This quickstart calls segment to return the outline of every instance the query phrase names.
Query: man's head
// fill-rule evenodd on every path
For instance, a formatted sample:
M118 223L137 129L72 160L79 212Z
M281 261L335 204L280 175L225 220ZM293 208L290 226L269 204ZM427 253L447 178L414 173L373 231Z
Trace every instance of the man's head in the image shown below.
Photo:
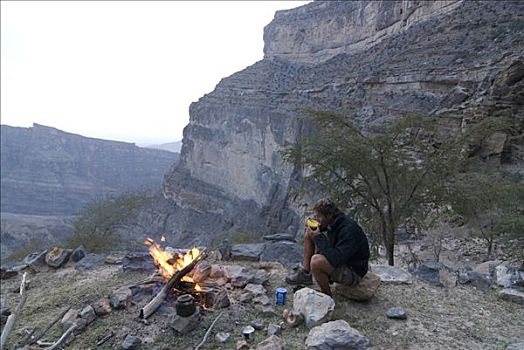
M321 199L313 205L313 210L317 218L320 223L321 227L325 227L329 225L333 222L336 215L340 212L335 203L329 199Z

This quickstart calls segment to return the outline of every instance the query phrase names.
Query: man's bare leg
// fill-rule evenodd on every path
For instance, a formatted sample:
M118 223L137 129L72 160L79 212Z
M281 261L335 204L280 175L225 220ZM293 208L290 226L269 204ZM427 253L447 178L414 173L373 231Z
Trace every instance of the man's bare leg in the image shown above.
M326 294L331 296L331 290L329 284L329 276L334 272L334 268L323 255L319 254L315 254L311 257L310 264L311 272L318 285L320 286L322 293Z
M311 272L311 260L315 250L315 244L308 231L307 230L304 236L304 259L303 264L304 270L308 271L306 272Z

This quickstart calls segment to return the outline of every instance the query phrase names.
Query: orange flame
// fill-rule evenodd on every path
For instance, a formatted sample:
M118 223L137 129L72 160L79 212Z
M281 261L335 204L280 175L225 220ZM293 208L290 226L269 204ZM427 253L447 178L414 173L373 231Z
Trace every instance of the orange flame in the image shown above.
M164 249L152 239L148 238L144 243L149 246L149 251L153 258L155 263L164 279L168 280L176 273L191 263L194 259L200 255L200 250L195 247L182 256L180 256L174 261L174 255ZM182 281L193 282L192 278L186 275L182 279Z

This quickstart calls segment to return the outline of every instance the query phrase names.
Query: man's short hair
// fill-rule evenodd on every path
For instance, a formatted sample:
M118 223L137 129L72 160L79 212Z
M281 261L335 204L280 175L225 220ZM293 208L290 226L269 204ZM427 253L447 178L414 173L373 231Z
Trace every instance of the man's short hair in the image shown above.
M340 212L338 208L335 203L331 200L327 198L325 198L316 202L314 206L313 207L313 211L325 215L335 215Z

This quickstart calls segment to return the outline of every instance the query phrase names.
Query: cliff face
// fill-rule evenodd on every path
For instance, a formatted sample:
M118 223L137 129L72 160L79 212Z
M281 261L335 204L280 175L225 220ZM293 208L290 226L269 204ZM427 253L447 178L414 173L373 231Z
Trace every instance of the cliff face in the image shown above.
M265 58L242 71L222 80L213 92L204 96L190 106L190 124L185 128L180 163L166 177L163 187L164 195L175 202L176 226L171 234L179 241L197 241L208 243L218 235L237 231L276 232L297 233L302 204L291 190L292 185L300 180L300 170L283 163L279 151L293 144L304 128L297 119L301 108L341 110L356 109L356 121L365 127L385 121L392 117L414 112L456 116L458 125L483 113L510 113L523 121L524 2L470 2L454 1L432 2L407 1L333 2L313 2L294 10L277 12L274 20L265 29ZM513 158L517 163L522 161L520 149L513 149ZM505 148L503 139L498 146Z
M128 143L95 139L68 133L41 125L35 124L30 128L9 127L11 126L1 125L1 212L46 215L72 215L85 204L91 200L109 194L116 194L128 191L160 190L163 176L178 158L178 154L165 151L140 148Z

